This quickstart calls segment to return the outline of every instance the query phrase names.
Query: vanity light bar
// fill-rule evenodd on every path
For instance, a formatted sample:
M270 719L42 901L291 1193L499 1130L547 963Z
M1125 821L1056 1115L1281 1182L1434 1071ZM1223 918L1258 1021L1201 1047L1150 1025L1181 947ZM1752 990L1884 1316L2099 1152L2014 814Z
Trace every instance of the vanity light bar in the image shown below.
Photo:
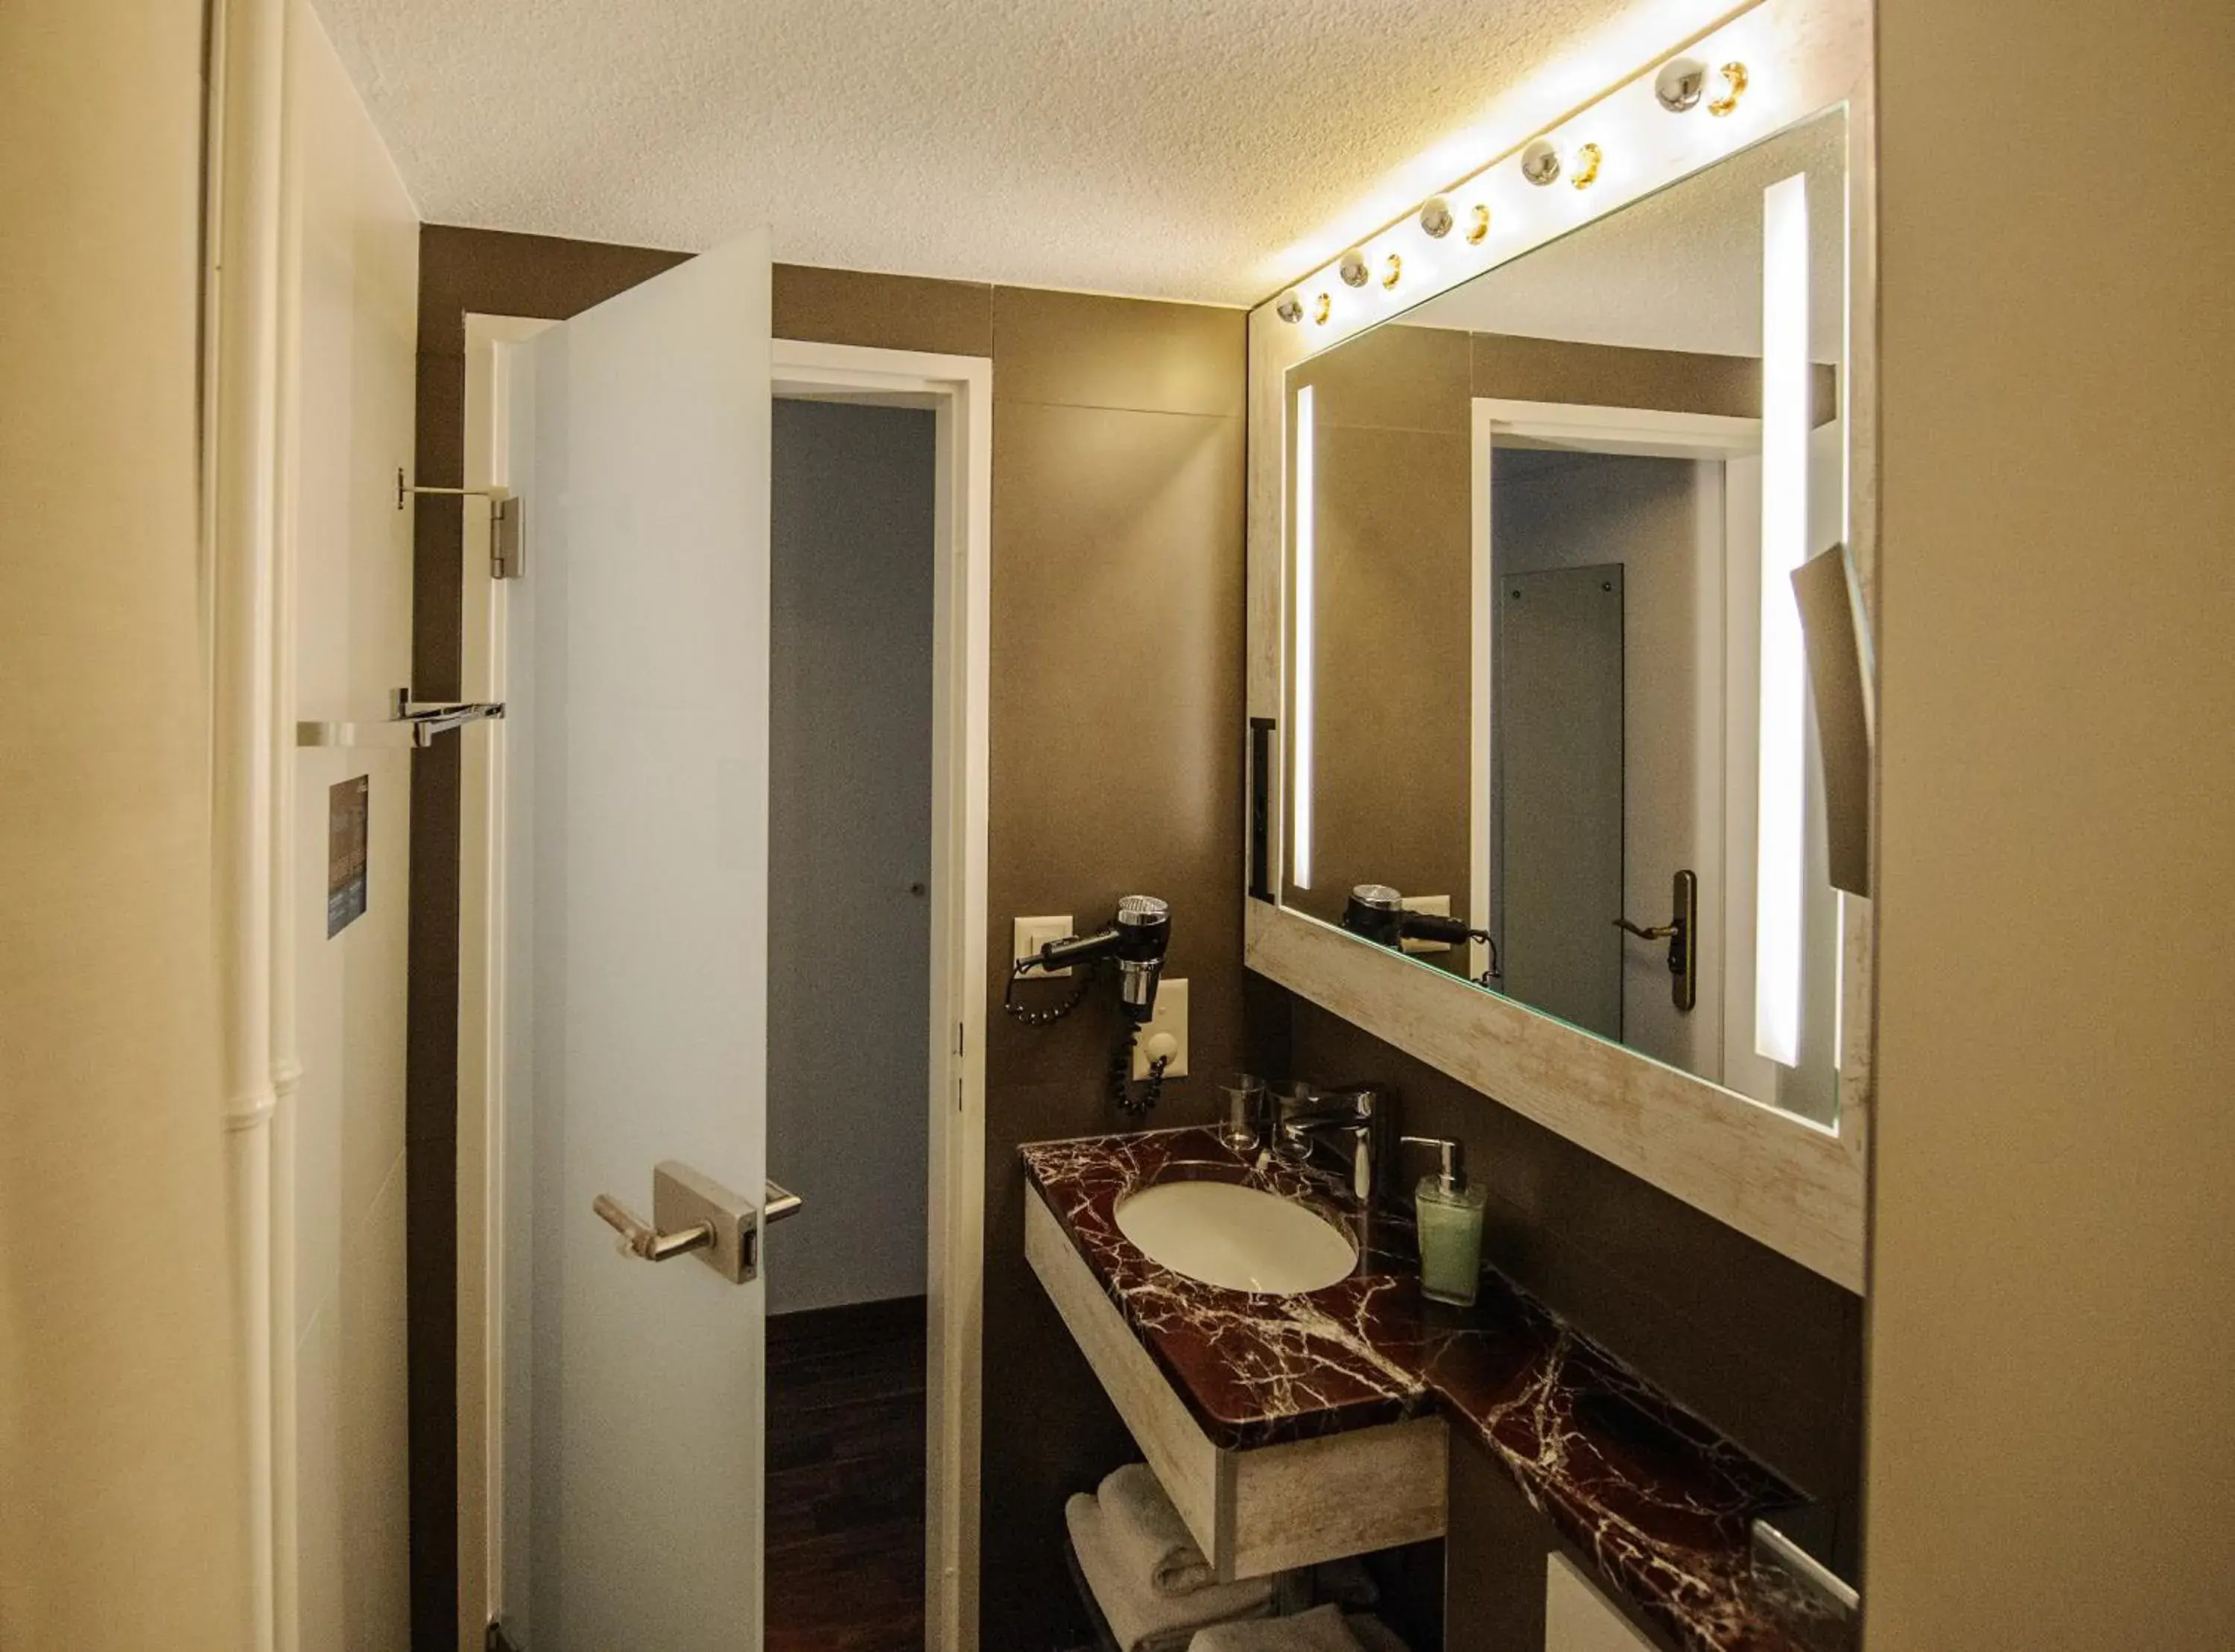
M1762 0L1760 3L1633 72L1572 116L1517 146L1283 291L1273 305L1281 320L1298 329L1304 354L1316 351L1730 154L1851 91L1849 86L1809 84L1825 29L1847 26L1798 0Z

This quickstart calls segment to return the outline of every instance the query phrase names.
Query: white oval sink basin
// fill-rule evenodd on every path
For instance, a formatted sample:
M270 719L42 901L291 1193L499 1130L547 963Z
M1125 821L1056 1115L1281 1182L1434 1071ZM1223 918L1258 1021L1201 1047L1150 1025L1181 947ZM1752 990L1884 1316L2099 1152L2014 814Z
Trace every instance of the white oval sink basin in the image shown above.
M1321 1289L1348 1277L1356 1264L1356 1249L1344 1232L1301 1204L1253 1187L1207 1180L1179 1180L1152 1185L1124 1198L1114 1211L1119 1231L1152 1260L1188 1277L1216 1286L1264 1294L1286 1295Z

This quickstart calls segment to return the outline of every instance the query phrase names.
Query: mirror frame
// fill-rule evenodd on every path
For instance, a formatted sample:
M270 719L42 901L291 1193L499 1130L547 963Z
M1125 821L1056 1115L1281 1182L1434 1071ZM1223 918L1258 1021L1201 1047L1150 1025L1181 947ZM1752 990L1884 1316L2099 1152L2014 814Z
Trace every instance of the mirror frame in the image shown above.
M1473 246L1458 232L1431 240L1411 215L1358 242L1371 272L1402 264L1399 285L1346 286L1333 262L1298 283L1303 317L1283 321L1277 298L1258 305L1249 317L1248 716L1274 726L1271 795L1262 800L1275 891L1285 887L1289 450L1288 371L1294 365L1443 292L1844 102L1849 119L1847 429L1851 548L1873 637L1876 630L1875 122L1868 0L1766 0L1671 48L1540 135L1568 150L1595 140L1605 157L1591 188L1534 188L1519 179L1517 142L1446 194L1463 222L1477 200L1493 202L1492 232ZM1849 896L1843 953L1843 1042L1838 1123L1829 1127L1765 1105L1265 899L1244 895L1245 963L1250 969L1851 1290L1863 1292L1876 945L1871 902ZM1662 64L1682 56L1747 65L1748 87L1728 118L1662 110L1652 86Z

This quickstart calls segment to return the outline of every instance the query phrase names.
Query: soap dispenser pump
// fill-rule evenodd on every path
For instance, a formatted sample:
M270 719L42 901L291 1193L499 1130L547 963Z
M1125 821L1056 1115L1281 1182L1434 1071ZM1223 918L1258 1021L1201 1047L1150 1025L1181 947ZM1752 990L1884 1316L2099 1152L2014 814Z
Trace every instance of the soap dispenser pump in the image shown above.
M1435 1149L1439 1159L1438 1169L1420 1180L1415 1192L1422 1294L1432 1300L1459 1306L1471 1306L1478 1296L1486 1191L1470 1185L1464 1167L1464 1144L1446 1139L1405 1137L1404 1145Z

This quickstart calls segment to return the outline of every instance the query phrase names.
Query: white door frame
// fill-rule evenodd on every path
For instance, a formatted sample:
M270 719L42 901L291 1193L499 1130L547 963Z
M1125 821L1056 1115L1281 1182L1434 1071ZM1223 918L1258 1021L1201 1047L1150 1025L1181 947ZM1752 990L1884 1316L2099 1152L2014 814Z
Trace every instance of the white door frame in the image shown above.
M926 1645L938 1652L977 1652L978 1633L986 975L992 375L989 358L773 340L771 395L931 409L935 418L932 887L929 1004ZM501 1615L501 1523L493 1518L503 1482L501 1272L501 745L491 741L487 756L469 755L462 780L461 1021L458 1087L460 1515L461 1652L481 1648L484 1624ZM466 486L503 481L502 350L551 323L519 318L469 316ZM487 558L487 506L466 501L463 687L469 697L501 697L506 649L503 602ZM534 501L526 501L532 578Z
M989 358L775 340L771 392L778 396L931 408L935 415L933 774L929 1085L928 1310L926 1646L940 1652L974 1652L978 1643L980 1443L985 1160L984 1060L986 1009L988 711L992 471L992 363Z
M1720 463L1760 454L1762 430L1758 418L1612 406L1477 397L1471 402L1471 624L1470 924L1479 930L1491 928L1493 776L1493 453L1498 446L1554 448L1581 453L1673 458ZM1703 513L1700 530L1725 542L1725 553L1714 565L1727 572L1733 523L1720 493ZM1728 702L1714 736L1713 761L1724 774L1726 803L1732 787ZM1472 944L1469 973L1479 976L1488 960L1479 942ZM1728 808L1724 829L1710 835L1731 855ZM1718 663L1728 676L1732 660L1728 637ZM1727 890L1734 880L1718 875L1715 887ZM1727 595L1713 605L1720 617L1729 598ZM1751 979L1751 927L1745 966ZM1713 1081L1741 1088L1719 1072Z

